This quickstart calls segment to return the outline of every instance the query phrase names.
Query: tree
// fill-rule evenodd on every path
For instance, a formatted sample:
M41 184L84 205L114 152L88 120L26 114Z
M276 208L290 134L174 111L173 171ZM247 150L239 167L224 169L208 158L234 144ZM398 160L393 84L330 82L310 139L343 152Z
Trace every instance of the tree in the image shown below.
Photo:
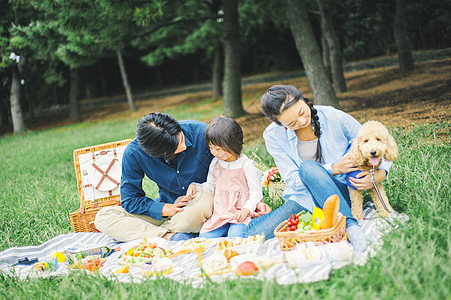
M16 3L12 3L6 4L2 2L0 5L8 7L8 12L1 21L0 29L2 32L0 39L0 52L2 59L0 67L3 69L12 71L11 72L10 105L12 123L14 134L19 134L24 132L27 130L24 119L22 110L21 89L21 74L25 67L26 47L21 40L16 38L12 32L14 28L22 22L27 22L33 14L29 6L25 5L22 6Z
M127 76L127 74L123 60L121 50L116 50L117 55L118 63L120 70L121 75L125 91L126 91L126 95L130 109L133 111L136 111L136 109L133 98L131 90Z
M328 53L330 57L329 61L332 79L334 84L335 90L339 92L343 92L347 91L342 62L342 57L339 40L335 32L331 17L329 0L317 0L317 2L321 16L321 23L322 35L326 38Z
M295 41L297 49L302 60L309 83L313 96L313 100L315 104L328 105L340 108L337 98L331 84L327 71L322 62L319 48L315 39L304 2L297 0L285 0L286 15L290 26L291 32Z
M27 129L24 120L21 105L21 87L19 75L20 71L19 65L23 63L23 57L21 63L18 57L18 66L14 66L12 70L12 76L10 96L11 110L11 114L13 126L13 134L19 134L24 133Z
M401 71L404 72L409 71L414 69L413 57L412 55L409 34L409 29L407 11L405 0L396 0L396 11L394 25L394 33L398 54L399 63Z
M232 118L236 118L246 114L242 105L241 90L240 54L239 24L238 23L238 0L226 0L224 4L224 15L225 13L224 22L224 98L223 96L224 114Z

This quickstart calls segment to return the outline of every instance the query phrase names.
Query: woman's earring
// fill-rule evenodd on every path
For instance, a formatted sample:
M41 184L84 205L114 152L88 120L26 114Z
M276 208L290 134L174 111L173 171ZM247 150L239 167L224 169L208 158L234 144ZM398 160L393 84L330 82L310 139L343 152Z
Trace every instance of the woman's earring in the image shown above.
M313 121L312 122L312 128L314 132L315 130L315 125Z

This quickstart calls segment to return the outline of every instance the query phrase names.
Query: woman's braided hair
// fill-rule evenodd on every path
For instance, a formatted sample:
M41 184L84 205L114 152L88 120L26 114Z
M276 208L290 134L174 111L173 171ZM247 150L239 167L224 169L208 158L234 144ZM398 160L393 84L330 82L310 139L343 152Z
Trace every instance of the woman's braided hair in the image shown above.
M300 90L290 85L274 85L262 96L261 105L263 112L271 121L279 125L282 125L278 120L278 118L282 112L296 103L301 99L308 105L311 111L312 125L315 136L319 139L321 134L321 130L319 121L316 110L311 102L301 94ZM321 162L322 158L320 142L317 142L317 150L315 156L315 161ZM292 97L294 99L287 100Z
M309 106L311 111L312 125L314 132L315 136L318 137L317 150L315 155L315 159L317 162L321 162L322 158L321 148L319 140L321 134L321 130L319 120L317 113L317 110L314 108L313 103L310 102L308 98L302 97L305 103Z

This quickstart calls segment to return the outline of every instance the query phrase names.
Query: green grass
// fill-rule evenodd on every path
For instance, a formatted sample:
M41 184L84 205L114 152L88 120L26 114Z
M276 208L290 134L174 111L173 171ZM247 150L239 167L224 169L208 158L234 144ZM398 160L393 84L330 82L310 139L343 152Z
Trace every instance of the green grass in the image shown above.
M451 277L450 250L451 238L450 183L451 151L449 135L451 123L445 122L429 125L421 125L410 128L391 128L392 132L399 145L400 156L393 166L385 186L391 204L397 211L406 213L410 217L410 221L384 238L385 243L381 250L363 266L351 265L333 272L329 280L315 283L280 286L271 281L263 282L242 278L219 284L209 282L202 289L164 279L146 281L140 284L121 283L98 277L76 274L61 278L20 280L0 273L0 299L78 299L122 299L127 297L153 299L282 299L286 298L337 299L451 299ZM71 231L68 214L78 208L79 204L72 153L74 149L133 137L136 126L136 120L110 122L86 123L49 130L32 132L18 136L5 136L0 138L0 251L17 246L38 245L54 237ZM264 143L260 140L246 146L244 152L249 155L256 149L258 154L266 163L271 164L271 158L265 151ZM144 185L150 193L156 193L155 186L148 182ZM182 119L175 110L175 118Z

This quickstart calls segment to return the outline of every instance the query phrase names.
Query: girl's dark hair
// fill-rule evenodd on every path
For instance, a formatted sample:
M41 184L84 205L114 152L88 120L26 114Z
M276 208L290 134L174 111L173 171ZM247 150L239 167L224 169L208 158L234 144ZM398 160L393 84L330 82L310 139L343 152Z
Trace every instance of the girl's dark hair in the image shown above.
M156 113L151 113L144 116L138 121L136 133L136 137L139 144L143 151L153 157L160 158L164 157L170 160L174 158L174 154L179 144L179 137L181 130L180 124L170 115L158 112Z
M205 140L208 147L211 144L220 147L224 149L228 152L233 153L238 157L241 153L243 145L243 133L242 129L238 123L234 119L224 116L219 116L214 118L213 118L207 127L205 136Z
M311 111L312 125L315 136L320 137L321 133L320 125L317 114L317 110L314 108L312 103L306 98L302 97L301 91L294 87L289 85L274 85L262 96L261 103L261 107L263 112L270 120L278 125L282 125L278 119L282 112L291 107L301 99L308 105ZM315 157L316 161L321 162L322 158L320 143L318 141L317 148Z

